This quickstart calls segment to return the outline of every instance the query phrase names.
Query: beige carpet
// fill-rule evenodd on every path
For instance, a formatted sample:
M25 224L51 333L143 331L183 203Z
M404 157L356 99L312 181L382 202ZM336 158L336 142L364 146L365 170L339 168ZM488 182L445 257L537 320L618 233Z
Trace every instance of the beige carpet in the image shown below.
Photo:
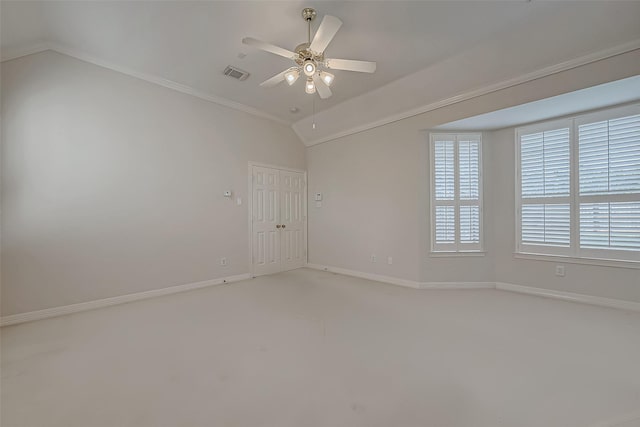
M257 426L290 427L337 426L398 427L570 427L637 426L640 406L640 314L491 290L448 291L416 290L304 269L241 282L9 327L2 329L2 427L102 427Z

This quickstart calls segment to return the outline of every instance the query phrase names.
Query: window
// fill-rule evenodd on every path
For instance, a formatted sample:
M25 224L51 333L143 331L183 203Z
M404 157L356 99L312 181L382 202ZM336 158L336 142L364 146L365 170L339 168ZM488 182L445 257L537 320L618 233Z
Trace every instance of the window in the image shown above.
M640 261L640 106L632 106L521 128L516 131L518 175L517 200L518 252L633 261Z
M431 194L432 240L432 251L437 252L466 252L482 250L482 210L481 141L481 134L431 134L430 139L432 182Z

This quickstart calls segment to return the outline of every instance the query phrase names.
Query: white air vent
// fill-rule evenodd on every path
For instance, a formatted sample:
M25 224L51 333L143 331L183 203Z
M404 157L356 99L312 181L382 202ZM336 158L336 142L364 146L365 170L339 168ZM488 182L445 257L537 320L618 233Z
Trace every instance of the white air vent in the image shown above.
M224 74L233 78L237 79L241 81L245 80L251 75L247 72L232 66L227 66L224 71Z

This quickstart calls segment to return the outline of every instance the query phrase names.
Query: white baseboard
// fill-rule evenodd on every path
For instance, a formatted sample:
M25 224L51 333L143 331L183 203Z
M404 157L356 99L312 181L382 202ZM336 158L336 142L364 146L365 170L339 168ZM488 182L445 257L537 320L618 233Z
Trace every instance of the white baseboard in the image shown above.
M387 276L380 275L335 267L307 263L305 267L318 270L327 271L335 273L384 283L392 284L400 286L418 289L420 288L420 283L415 281Z
M565 301L575 302L626 310L636 311L640 311L640 302L628 301L568 292L547 289L513 284L508 283L496 282L495 289L549 298L559 299Z
M188 291L211 286L235 282L252 278L249 273L239 275L174 286L142 292L113 297L58 307L51 308L6 316L0 317L0 326L7 326L32 321L38 320L110 306L125 303Z
M494 289L495 287L494 282L420 282L419 289L449 290L462 289Z
M390 284L417 289L490 289L495 288L494 282L421 282L369 273L352 270L336 267L313 264L306 264L308 268L336 273L365 279Z
M391 284L418 289L439 289L443 290L464 289L494 289L525 294L535 296L558 299L565 301L582 303L586 304L606 307L640 312L640 302L628 301L588 295L546 289L542 288L499 282L420 282L368 273L335 267L318 265L319 264L306 264L308 268L325 271Z
M306 264L307 268L336 273L354 277L416 289L430 290L479 289L494 289L579 303L640 312L640 302L629 301L539 288L500 282L420 282L335 267L312 264ZM0 327L65 315L114 305L146 299L217 285L251 279L251 274L246 273L233 276L136 293L35 311L0 317Z

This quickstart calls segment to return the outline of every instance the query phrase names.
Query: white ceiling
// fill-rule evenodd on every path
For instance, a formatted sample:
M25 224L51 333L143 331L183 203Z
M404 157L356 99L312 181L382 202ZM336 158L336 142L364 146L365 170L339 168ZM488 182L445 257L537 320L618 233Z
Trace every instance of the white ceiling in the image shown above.
M193 2L188 1L126 2L96 1L78 2L44 1L1 1L1 46L3 57L28 49L37 43L46 42L120 68L171 81L190 88L195 92L245 105L290 124L303 122L312 112L314 99L316 112L328 111L345 102L398 82L413 80L415 88L411 96L398 92L398 96L372 97L371 108L384 103L385 112L399 112L423 103L423 97L447 97L447 82L440 79L420 80L421 74L454 64L459 78L481 75L511 75L554 64L569 56L576 56L640 39L640 2L433 1L227 1ZM242 37L251 36L291 49L306 39L306 25L299 12L306 6L316 7L320 16L330 13L345 22L326 52L331 57L377 61L379 67L374 75L337 71L331 99L324 100L304 94L302 81L291 87L282 84L274 88L259 88L259 83L290 66L287 59L249 48L241 43ZM242 82L224 76L221 71L229 64L251 72L250 78ZM334 125L348 128L350 115L343 115L344 123ZM297 114L289 113L291 106L301 109Z

